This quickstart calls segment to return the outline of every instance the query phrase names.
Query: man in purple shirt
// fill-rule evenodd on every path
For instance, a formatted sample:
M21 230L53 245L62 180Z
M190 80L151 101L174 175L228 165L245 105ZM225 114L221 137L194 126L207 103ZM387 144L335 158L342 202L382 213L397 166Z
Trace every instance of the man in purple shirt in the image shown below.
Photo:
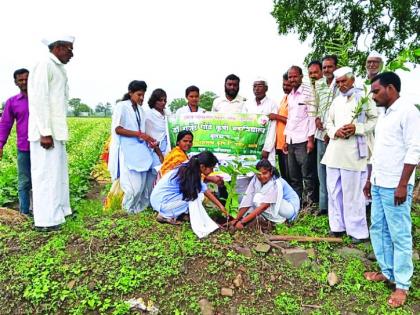
M3 153L3 148L6 143L9 136L15 120L16 120L17 140L17 144L18 152L17 156L18 166L18 187L20 212L25 215L29 215L31 181L29 144L28 139L28 119L29 115L27 89L27 84L29 72L27 69L19 69L14 72L14 80L20 91L20 93L8 99L5 105L2 117L0 119L0 160L2 159Z

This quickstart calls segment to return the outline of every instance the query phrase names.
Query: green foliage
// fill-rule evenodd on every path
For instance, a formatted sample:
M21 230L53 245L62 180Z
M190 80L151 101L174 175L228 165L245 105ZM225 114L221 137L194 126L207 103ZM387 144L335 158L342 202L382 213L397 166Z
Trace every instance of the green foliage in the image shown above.
M200 95L200 99L199 106L207 111L211 111L214 99L218 96L213 92L209 91L206 91Z
M258 173L258 171L255 167L251 166L243 166L242 162L238 159L227 162L227 165L223 165L219 166L220 171L230 175L231 179L229 182L225 182L226 190L227 188L228 198L227 196L225 207L229 215L236 217L238 212L239 204L239 195L236 189L238 176L247 174L251 172Z
M329 49L326 44L337 38L337 33L346 34L343 39L346 43L350 42L349 53L349 58L353 62L352 67L362 74L368 50L374 49L386 55L389 59L393 59L406 48L414 49L419 46L420 23L418 18L420 11L419 2L415 0L399 1L401 0L379 1L363 0L359 1L347 0L338 1L300 0L295 1L281 0L275 0L272 15L277 21L279 34L285 35L291 32L297 33L300 41L311 39L312 52L306 58L306 63L312 59L319 59L327 53ZM364 51L360 49L363 43L366 48ZM417 64L420 57L416 56Z
M187 101L183 98L175 98L177 99L173 99L169 105L169 108L172 113L175 113L177 109L181 108L182 107L187 105Z
M283 292L275 298L274 303L276 307L277 311L278 311L282 314L289 314L291 315L296 314L301 314L301 309L300 304L296 297L289 293Z
M66 144L69 166L69 180L71 199L72 203L81 200L89 189L90 185L89 183L91 171L96 164L102 151L104 142L109 135L110 119L90 118L68 118L68 124L70 135L69 141ZM5 147L4 156L0 163L1 174L0 179L0 206L17 201L18 197L17 190L17 166L16 157L17 153L15 144L16 134L14 128L7 145Z
M214 92L208 91L203 92L205 93L200 94L200 100L198 105L199 107L204 109L207 111L211 111L212 107L213 101L217 96ZM186 99L182 98L175 98L177 99L173 99L169 105L169 108L172 113L175 113L178 108L188 105Z
M73 112L74 116L79 116L81 112L85 112L92 113L93 111L89 106L83 103L82 103L80 98L73 98L69 100L69 107Z

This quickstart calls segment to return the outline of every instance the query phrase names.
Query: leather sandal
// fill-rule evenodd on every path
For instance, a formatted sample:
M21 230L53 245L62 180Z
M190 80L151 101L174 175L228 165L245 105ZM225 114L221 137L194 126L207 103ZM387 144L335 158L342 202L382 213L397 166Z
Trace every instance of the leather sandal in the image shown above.
M393 308L397 308L403 306L405 303L407 299L408 293L408 291L403 289L396 289L390 296L389 300L388 301L388 305Z

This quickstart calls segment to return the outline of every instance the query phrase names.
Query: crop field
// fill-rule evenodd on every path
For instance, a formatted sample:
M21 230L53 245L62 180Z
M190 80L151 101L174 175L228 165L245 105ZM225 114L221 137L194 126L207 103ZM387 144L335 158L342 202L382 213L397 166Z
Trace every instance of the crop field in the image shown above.
M103 200L110 185L100 185L92 181L92 170L100 165L99 157L109 132L110 119L69 119L71 137L68 143L71 202L78 215L67 220L61 230L48 233L34 231L30 220L8 223L0 220L0 314L243 314L338 314L420 314L420 292L419 259L415 260L415 271L408 303L395 311L386 305L391 289L387 284L369 282L363 278L363 271L379 270L372 256L372 249L369 243L354 246L346 236L343 243L313 242L299 243L295 241L271 243L268 247L267 236L257 229L237 232L217 231L201 241L195 236L187 222L178 227L157 223L153 211L147 210L137 215L129 215L120 210L107 211L103 209ZM274 235L296 235L318 237L327 237L329 230L327 217L316 217L308 213L302 213L293 225L279 225L270 233ZM0 189L3 202L17 202L14 144L9 143L1 166ZM420 206L414 205L412 214L415 250L418 254L420 247ZM141 298L150 311L132 310L126 301Z
M71 196L72 202L76 202L82 198L89 189L89 176L93 166L97 164L99 155L102 151L104 143L109 135L110 125L110 119L96 118L69 118L68 122L70 133L70 140L66 143L69 162L69 175ZM16 135L13 131L4 149L4 154L3 158L0 162L0 206L4 206L5 204L17 202L17 186Z

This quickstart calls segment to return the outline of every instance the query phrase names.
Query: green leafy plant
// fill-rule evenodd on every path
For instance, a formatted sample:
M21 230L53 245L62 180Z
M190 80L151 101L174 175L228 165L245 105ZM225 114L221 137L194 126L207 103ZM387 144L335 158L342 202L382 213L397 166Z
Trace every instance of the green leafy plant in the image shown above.
M257 174L258 170L253 166L244 166L243 163L238 159L227 162L227 165L223 165L219 166L219 170L231 176L231 180L229 182L225 182L225 187L226 185L228 195L226 200L225 207L229 215L233 217L237 216L239 205L239 194L237 191L237 184L238 176L245 175L251 172Z

